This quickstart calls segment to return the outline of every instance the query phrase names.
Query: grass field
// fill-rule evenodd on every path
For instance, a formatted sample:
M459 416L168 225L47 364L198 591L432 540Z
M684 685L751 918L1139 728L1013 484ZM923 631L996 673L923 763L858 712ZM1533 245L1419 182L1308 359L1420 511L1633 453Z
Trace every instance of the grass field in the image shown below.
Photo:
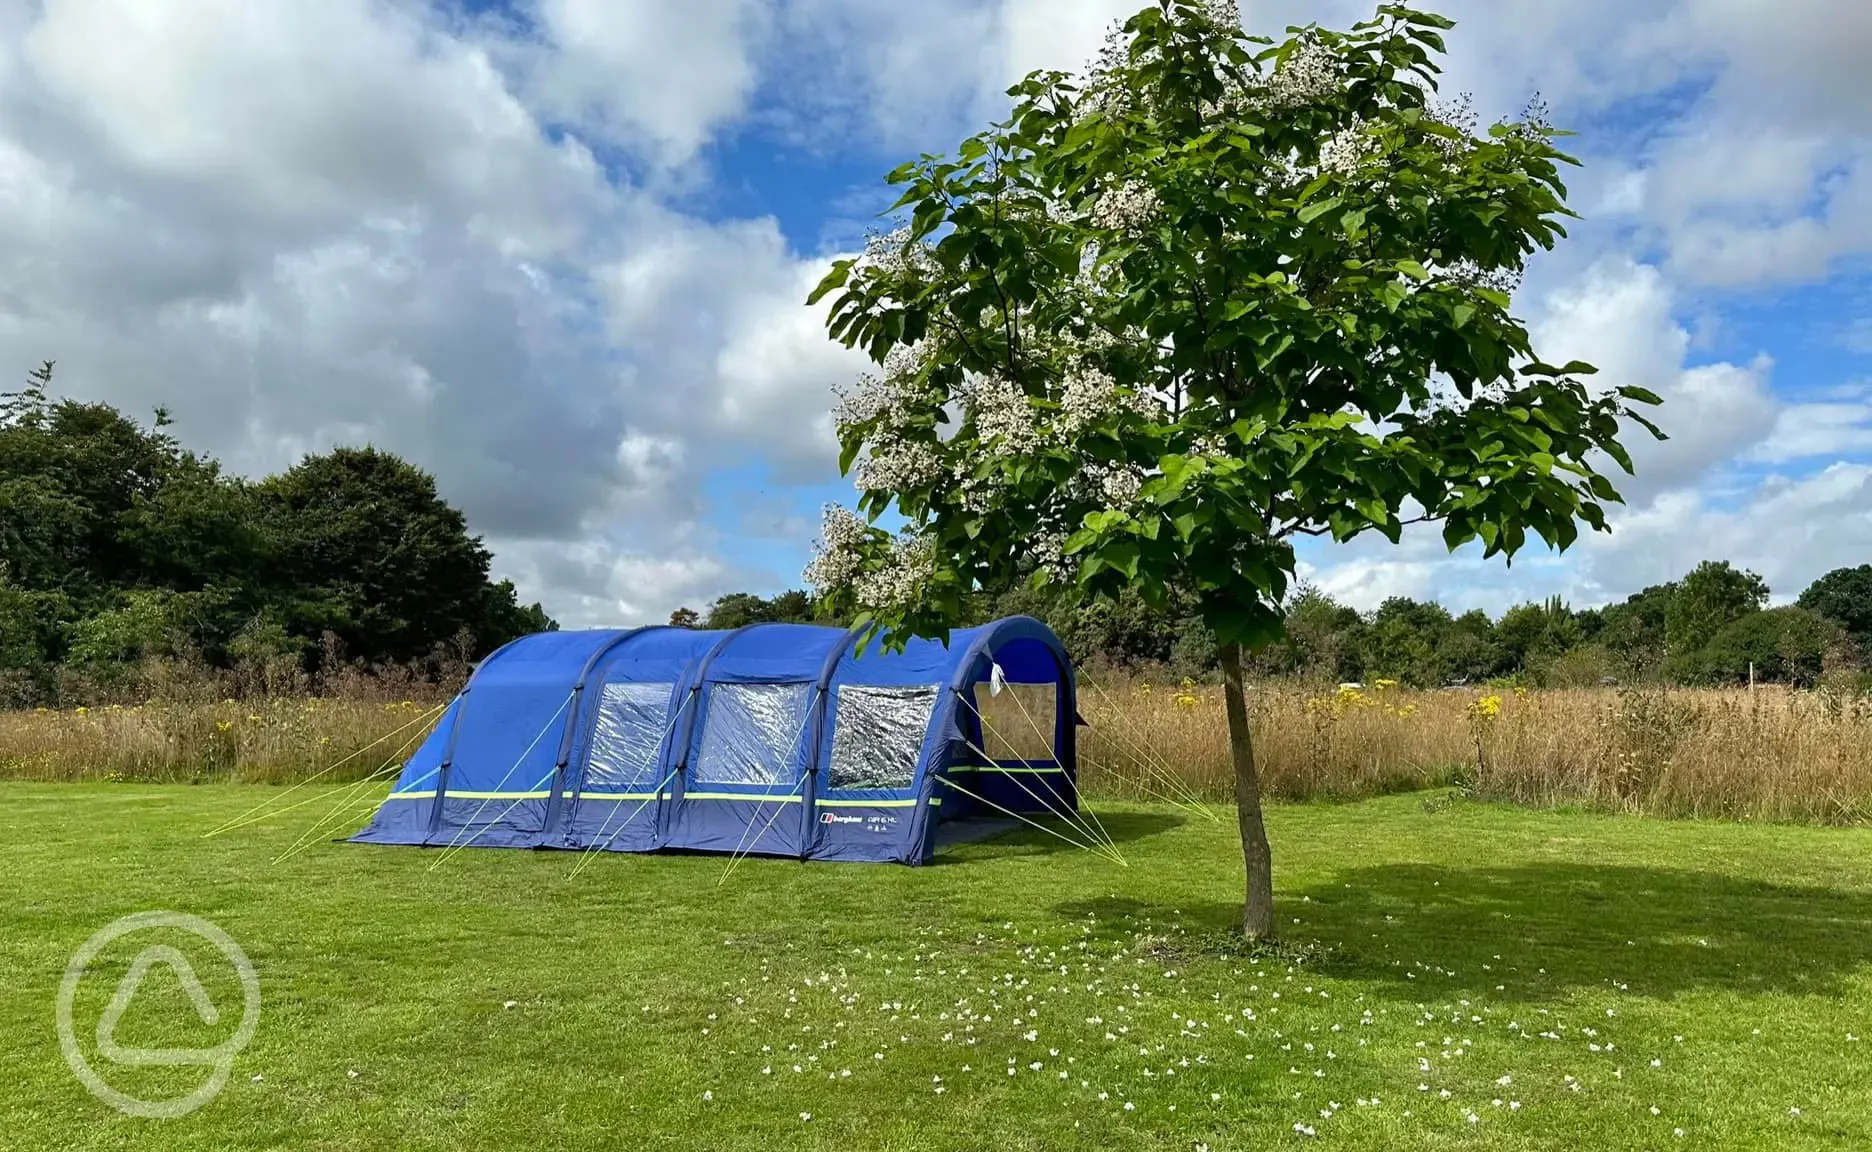
M1268 795L1287 800L1348 799L1462 782L1489 799L1663 816L1860 825L1872 818L1872 697L1827 691L1664 689L1414 691L1376 684L1360 691L1272 683L1256 686L1249 701L1263 785ZM157 783L288 783L320 772L351 779L395 762L420 740L447 697L408 699L382 691L410 686L359 681L353 694L326 698L170 699L63 711L0 712L0 780ZM1089 792L1149 803L1183 789L1217 801L1234 795L1220 690L1087 676L1081 683L1079 762ZM1042 756L1054 706L1051 687L984 698L989 752Z
M0 844L1 907L0 1146L62 1149L407 1148L954 1149L1541 1148L1867 1148L1872 1139L1872 844L1871 831L1711 824L1524 810L1416 795L1271 810L1286 959L1230 951L1240 869L1230 826L1152 807L1108 807L1101 814L1130 865L1124 868L1030 832L954 849L927 869L748 860L725 882L720 857L600 857L574 879L567 854L469 850L436 866L439 852L326 844L274 865L304 824L303 812L207 840L201 834L278 791L251 787L0 785L9 833ZM87 1095L60 1057L53 1004L67 960L94 930L121 915L156 908L201 914L231 933L259 970L261 1022L219 1099L177 1120L128 1119ZM239 985L207 945L172 935L226 1015L209 1028L159 967L115 1029L120 1044L206 1048L233 1030ZM95 1022L145 937L106 947L77 989L79 1046L95 1055ZM180 1095L203 1080L204 1069L100 1067L120 1091Z

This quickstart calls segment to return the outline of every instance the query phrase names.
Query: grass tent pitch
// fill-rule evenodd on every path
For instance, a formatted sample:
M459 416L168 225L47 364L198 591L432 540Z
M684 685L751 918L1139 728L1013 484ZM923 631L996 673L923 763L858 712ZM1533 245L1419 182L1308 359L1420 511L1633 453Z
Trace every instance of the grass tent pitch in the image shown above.
M855 651L858 632L806 625L759 624L721 633L660 626L632 630L543 633L518 639L483 660L356 842L399 845L532 847L629 851L676 849L867 861L925 862L939 842L963 832L970 818L1076 812L1074 674L1059 639L1037 619L1015 617L951 634L948 643L913 639L902 653ZM1050 728L1047 759L989 759L976 694L982 684L1055 685L1055 707L1020 723Z

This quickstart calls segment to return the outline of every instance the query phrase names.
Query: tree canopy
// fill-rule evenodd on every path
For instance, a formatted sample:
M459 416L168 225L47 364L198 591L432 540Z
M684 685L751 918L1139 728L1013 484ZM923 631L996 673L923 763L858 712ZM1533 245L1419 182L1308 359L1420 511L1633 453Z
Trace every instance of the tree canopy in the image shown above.
M1836 569L1823 576L1804 591L1797 602L1799 606L1835 623L1864 651L1872 651L1872 563L1853 567Z
M1248 883L1244 928L1253 937L1272 931L1271 881L1241 683L1242 651L1279 638L1302 535L1348 540L1373 530L1396 542L1408 523L1438 522L1451 549L1479 539L1486 556L1514 556L1532 535L1563 550L1619 496L1600 466L1632 467L1621 437L1658 398L1641 388L1589 389L1590 364L1542 362L1510 300L1529 256L1563 237L1565 156L1542 107L1481 132L1467 106L1434 95L1448 19L1392 3L1345 32L1308 25L1279 43L1245 35L1234 0L1160 0L1121 25L1085 78L1039 71L1012 88L1012 114L944 156L923 156L890 174L909 223L831 270L812 299L833 296L828 333L879 364L835 414L846 467L855 466L860 513L831 508L809 579L837 609L856 612L890 642L947 628L978 590L1020 580L1098 597L1191 598L1223 661ZM893 535L876 522L888 514L904 523Z
M815 578L833 598L871 612L888 633L938 629L969 589L1016 575L1114 596L1129 587L1160 603L1176 588L1194 596L1222 642L1263 642L1277 636L1298 535L1398 534L1408 521L1438 520L1451 547L1479 538L1487 555L1515 553L1530 533L1563 548L1617 496L1596 462L1629 463L1619 432L1656 398L1640 389L1588 390L1589 365L1541 363L1507 296L1527 256L1562 236L1564 157L1540 112L1479 134L1462 106L1437 104L1430 88L1448 20L1393 5L1346 34L1308 27L1276 47L1241 35L1229 5L1167 0L1132 17L1082 85L1063 73L1037 73L1016 87L1011 119L965 141L954 157L925 157L892 173L912 222L827 276L833 336L869 350L880 365L841 405L838 427L869 518L894 510L909 523L897 537L833 509Z
M371 663L417 661L445 643L481 653L515 635L552 626L540 606L521 607L511 583L489 581L490 555L424 472L386 452L345 448L307 458L283 474L254 483L225 474L216 461L180 445L164 412L146 427L111 406L55 397L50 362L33 372L25 389L0 395L0 670L10 697L45 696L54 686L53 669L66 665L106 679L147 657L190 652L213 664L228 666L245 658L315 659L328 649L328 635L345 656Z
M1288 594L1282 638L1248 655L1248 672L1265 681L1291 680L1315 685L1388 679L1416 688L1487 684L1563 688L1621 685L1730 686L1747 683L1752 660L1757 682L1810 686L1825 680L1841 689L1872 688L1872 648L1854 639L1844 623L1872 612L1872 586L1860 597L1851 578L1864 568L1838 569L1819 578L1797 600L1802 612L1751 607L1712 635L1703 647L1677 647L1667 661L1665 617L1684 580L1657 585L1601 607L1575 607L1559 597L1457 612L1433 602L1396 596L1365 613L1337 601L1318 587L1301 583ZM1181 599L1158 609L1131 592L1115 598L1081 598L1055 588L1022 586L972 596L958 625L973 625L1016 613L1037 616L1058 632L1077 663L1094 675L1110 670L1172 679L1214 678L1220 657L1193 604ZM764 620L800 620L777 607L801 602L803 592L767 597L743 592L726 595L705 613L684 609L672 623L717 627Z

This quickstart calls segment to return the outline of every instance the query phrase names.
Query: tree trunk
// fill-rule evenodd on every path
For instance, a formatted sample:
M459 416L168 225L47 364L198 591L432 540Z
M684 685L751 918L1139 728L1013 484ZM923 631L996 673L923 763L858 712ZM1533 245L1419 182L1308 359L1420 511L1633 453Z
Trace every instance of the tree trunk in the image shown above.
M1271 938L1273 931L1273 901L1271 871L1271 853L1263 818L1258 776L1244 693L1240 646L1228 643L1220 653L1225 676L1225 699L1239 826L1246 872L1246 888L1243 919L1243 932L1250 941Z

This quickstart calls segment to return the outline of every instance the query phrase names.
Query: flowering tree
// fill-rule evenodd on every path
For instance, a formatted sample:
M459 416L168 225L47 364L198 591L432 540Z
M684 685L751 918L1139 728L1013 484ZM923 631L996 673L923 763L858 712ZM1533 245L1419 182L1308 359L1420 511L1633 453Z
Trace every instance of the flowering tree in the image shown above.
M1619 437L1631 403L1659 402L1640 388L1601 394L1579 381L1592 367L1540 363L1509 304L1526 257L1563 236L1562 156L1541 110L1480 133L1465 103L1434 100L1444 18L1392 4L1346 33L1306 27L1282 43L1244 36L1233 0L1158 0L1115 31L1086 78L1040 71L1013 88L1012 117L963 142L954 157L926 156L892 173L910 222L832 269L811 300L837 293L828 322L833 338L867 350L879 367L843 396L836 415L846 471L855 467L859 512L831 507L807 578L826 599L870 623L886 642L941 633L962 614L968 592L1026 581L1105 596L1133 586L1151 600L1190 595L1219 639L1247 877L1244 929L1253 938L1272 931L1271 869L1241 678L1242 649L1279 638L1298 536L1398 535L1407 523L1439 521L1450 548L1479 538L1489 556L1514 553L1531 533L1562 549L1618 495L1599 469L1607 459L1631 469ZM876 522L892 512L904 526L892 534Z

